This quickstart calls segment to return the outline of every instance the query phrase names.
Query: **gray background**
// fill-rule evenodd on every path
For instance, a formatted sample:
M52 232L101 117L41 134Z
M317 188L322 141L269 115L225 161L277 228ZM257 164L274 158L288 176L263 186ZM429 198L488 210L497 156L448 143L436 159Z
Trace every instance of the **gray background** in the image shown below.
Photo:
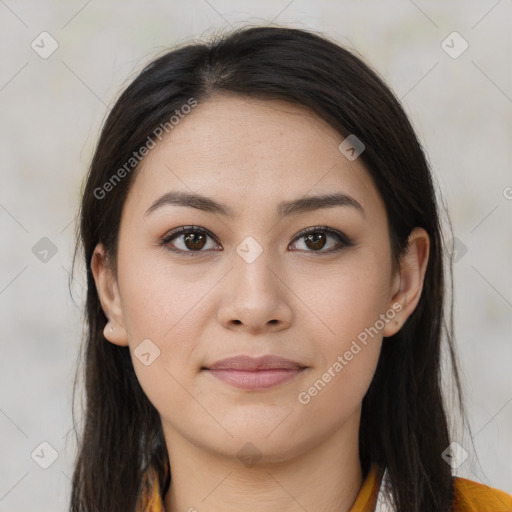
M456 334L476 455L463 435L457 438L471 454L456 473L512 493L512 343L512 277L511 70L512 1L508 0L453 1L317 1L307 0L237 1L218 0L166 1L30 1L0 0L0 100L1 124L0 224L2 247L0 258L0 343L0 511L66 511L75 446L71 428L71 395L76 359L82 331L83 268L79 265L73 287L76 305L69 295L68 282L80 188L101 124L122 87L159 51L193 37L206 37L214 31L248 23L270 22L319 30L355 50L382 75L401 100L428 152L434 174L451 215L458 252L454 269ZM45 30L59 43L56 51L44 60L31 46L32 41L42 46L40 34ZM456 30L469 46L460 56L463 40L447 36ZM40 465L52 463L52 450L41 442L50 443L58 458L45 470ZM47 38L43 48L48 51L50 42Z

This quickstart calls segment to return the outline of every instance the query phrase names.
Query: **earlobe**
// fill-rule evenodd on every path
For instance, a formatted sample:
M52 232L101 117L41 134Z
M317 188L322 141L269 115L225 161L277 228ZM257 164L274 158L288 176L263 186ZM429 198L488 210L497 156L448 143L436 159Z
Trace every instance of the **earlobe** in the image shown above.
M105 326L103 332L106 339L112 343L122 346L128 346L128 339L126 330L124 326L121 300L116 280L111 271L107 262L104 248L102 244L98 244L95 248L91 261L91 269L95 282L98 295L104 314L109 320Z
M386 337L392 336L398 332L409 316L414 312L422 294L424 280L428 263L430 248L430 239L425 229L417 227L410 233L408 241L408 246L400 261L400 267L395 278L393 289L394 292L389 307L391 307L397 312L393 320L387 324L384 330L383 336Z
M109 320L105 326L103 332L105 338L112 343L121 346L128 346L128 340L125 329L120 326L116 326L112 320Z

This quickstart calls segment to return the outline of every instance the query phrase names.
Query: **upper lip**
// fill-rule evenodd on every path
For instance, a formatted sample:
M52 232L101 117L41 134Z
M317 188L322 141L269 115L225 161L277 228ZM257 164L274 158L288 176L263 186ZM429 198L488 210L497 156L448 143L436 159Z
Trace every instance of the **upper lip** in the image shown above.
M268 369L302 369L306 367L298 362L277 356L271 355L266 355L256 358L249 356L242 355L226 358L218 361L211 365L202 368L213 370L227 369L253 371Z

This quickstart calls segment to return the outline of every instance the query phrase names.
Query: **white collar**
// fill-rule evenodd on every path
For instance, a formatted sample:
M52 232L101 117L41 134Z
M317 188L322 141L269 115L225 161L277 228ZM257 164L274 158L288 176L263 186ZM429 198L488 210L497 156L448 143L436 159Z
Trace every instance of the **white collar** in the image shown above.
M390 497L386 491L385 492L385 488L389 483L389 478L387 468L386 468L382 477L380 486L375 507L374 512L395 512L391 502Z

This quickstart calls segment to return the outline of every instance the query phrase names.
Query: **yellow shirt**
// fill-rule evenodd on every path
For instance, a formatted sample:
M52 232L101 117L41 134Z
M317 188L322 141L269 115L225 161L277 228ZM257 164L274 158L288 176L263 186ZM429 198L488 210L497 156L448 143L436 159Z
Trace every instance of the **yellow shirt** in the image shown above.
M454 497L452 512L512 512L512 496L502 491L464 478L454 477ZM374 464L368 473L361 487L350 512L374 512L376 505L378 493L383 475L383 471ZM165 512L156 471L150 467L144 476L143 491L136 512Z

